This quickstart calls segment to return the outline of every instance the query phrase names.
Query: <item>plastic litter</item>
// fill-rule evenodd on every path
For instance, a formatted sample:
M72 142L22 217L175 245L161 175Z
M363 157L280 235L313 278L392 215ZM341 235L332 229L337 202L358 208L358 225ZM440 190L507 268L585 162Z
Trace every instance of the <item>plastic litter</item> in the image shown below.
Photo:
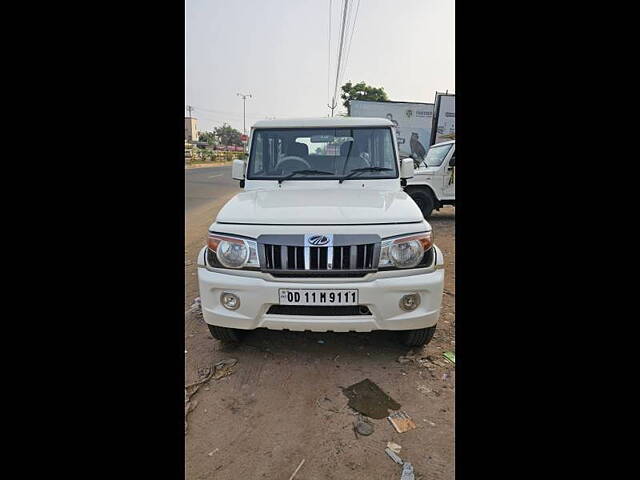
M371 435L374 431L374 426L369 423L363 420L364 419L359 419L355 424L354 428L358 434L365 436Z
M289 480L293 480L293 479L304 463L305 461L305 459L303 459L298 466L289 479Z
M402 447L399 445L393 442L389 441L388 443L387 441L387 448L388 448L394 452L394 453L399 454Z
M387 417L389 410L398 410L402 406L379 388L379 386L367 378L367 379L342 389L343 394L349 399L348 406L368 417L376 419L381 419Z
M194 300L188 311L188 312L191 311L191 312L197 310L201 308L201 301L200 297L198 297L194 299Z
M443 355L445 358L454 364L455 364L455 352L445 352Z
M416 428L416 425L409 415L401 411L392 414L388 416L388 419L398 433L403 433Z
M418 361L421 357L420 353L416 354L413 350L409 350L406 354L401 356L397 359L398 363L405 364L409 363L413 361Z
M402 459L394 452L389 448L385 448L385 452L392 460L398 464L402 465L403 463Z
M400 480L415 480L414 472L412 464L408 462L403 463L403 468Z
M217 380L232 374L233 372L230 368L235 365L238 360L233 358L229 358L231 359L226 359L219 362L214 365L214 372L213 377Z

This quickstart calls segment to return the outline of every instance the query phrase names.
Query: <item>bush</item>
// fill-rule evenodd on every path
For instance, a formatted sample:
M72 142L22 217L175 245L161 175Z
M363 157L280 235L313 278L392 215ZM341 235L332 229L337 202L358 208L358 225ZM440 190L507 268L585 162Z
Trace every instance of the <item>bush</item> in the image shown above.
M185 145L185 163L191 164L198 163L226 162L230 162L236 159L244 159L248 156L244 152L230 151L223 151L204 149L189 148Z

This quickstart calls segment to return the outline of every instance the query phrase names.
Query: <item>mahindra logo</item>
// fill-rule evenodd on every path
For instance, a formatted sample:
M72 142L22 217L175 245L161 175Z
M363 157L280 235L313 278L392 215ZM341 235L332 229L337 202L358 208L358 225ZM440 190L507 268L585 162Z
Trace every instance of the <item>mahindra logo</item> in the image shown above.
M309 244L317 246L322 246L328 244L330 240L327 236L323 235L314 235L308 238L308 240Z
M310 233L306 233L304 239L304 247L310 247L312 246L317 247L333 247L333 234L326 234Z

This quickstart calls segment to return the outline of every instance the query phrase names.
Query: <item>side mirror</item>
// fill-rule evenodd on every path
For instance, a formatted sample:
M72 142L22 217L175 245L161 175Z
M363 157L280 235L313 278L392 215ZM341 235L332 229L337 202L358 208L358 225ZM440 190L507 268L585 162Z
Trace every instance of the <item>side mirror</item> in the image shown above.
M401 160L401 178L403 179L412 178L414 175L414 162L413 158L406 158Z
M450 167L454 167L455 165L455 152L454 154L451 159L450 158L449 165Z
M244 180L245 176L245 161L240 159L235 159L234 161L233 159L232 170L232 178L235 180Z

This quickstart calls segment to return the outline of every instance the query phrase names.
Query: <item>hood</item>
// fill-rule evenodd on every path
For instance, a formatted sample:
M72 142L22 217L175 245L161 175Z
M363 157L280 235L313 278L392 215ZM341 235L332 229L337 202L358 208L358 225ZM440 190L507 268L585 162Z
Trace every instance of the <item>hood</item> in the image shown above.
M415 169L414 174L414 176L423 174L427 174L432 175L436 173L440 170L441 166L430 167L432 166L428 167L423 167L419 169Z
M283 189L281 190L255 190L241 193L232 198L219 212L216 222L249 224L345 225L360 224L379 224L417 222L423 221L422 213L413 200L403 191L358 190L354 189L334 190L321 190Z
M434 176L438 174L440 167L422 167L422 168L414 170L414 176L408 180L408 185L425 185L425 182L432 180Z

